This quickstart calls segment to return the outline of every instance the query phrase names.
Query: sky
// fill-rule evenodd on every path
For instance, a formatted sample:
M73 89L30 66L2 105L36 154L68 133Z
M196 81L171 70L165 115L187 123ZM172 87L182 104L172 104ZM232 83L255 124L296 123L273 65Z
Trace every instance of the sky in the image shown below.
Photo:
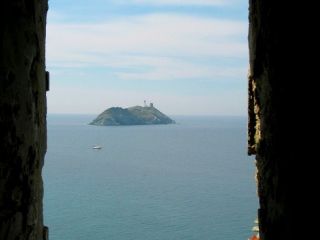
M47 29L46 60L47 69L50 73L50 90L47 94L48 104L48 113L97 114L112 106L127 107L153 102L160 111L170 115L225 115L246 116L247 109L248 35L248 0L77 0L50 0L49 5Z

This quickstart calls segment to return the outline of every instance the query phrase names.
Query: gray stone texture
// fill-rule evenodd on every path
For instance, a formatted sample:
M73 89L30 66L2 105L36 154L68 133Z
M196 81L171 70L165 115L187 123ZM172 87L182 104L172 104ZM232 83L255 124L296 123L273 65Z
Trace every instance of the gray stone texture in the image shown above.
M266 240L289 239L297 239L301 234L303 239L309 239L311 222L308 216L312 211L311 207L312 195L306 190L312 183L309 178L311 174L305 174L311 171L313 165L307 155L311 150L308 146L306 134L310 131L309 126L304 123L311 116L305 113L307 98L302 97L304 90L308 85L306 75L309 70L304 63L309 58L304 58L305 54L297 56L307 46L298 41L307 35L302 34L298 22L303 23L306 19L298 17L304 4L298 4L278 1L250 0L249 27L250 68L249 73L249 105L248 150L249 154L256 154L258 191L260 206L258 213L261 239Z
M43 195L43 186L41 174L46 147L46 113L45 68L45 38L46 16L48 6L46 0L2 0L0 4L0 240L42 240L47 231L43 227L42 201Z

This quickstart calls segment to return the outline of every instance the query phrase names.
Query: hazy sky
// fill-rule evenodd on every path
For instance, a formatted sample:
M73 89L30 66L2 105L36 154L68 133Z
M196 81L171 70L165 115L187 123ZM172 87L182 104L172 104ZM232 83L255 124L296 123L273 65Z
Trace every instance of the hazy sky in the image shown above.
M247 103L247 81L248 55L247 38L248 24L247 20L248 8L247 0L82 0L50 0L47 30L47 68L51 75L51 88L48 94L48 113L92 113L97 114L109 107L116 106L126 107L136 105L143 105L143 101L153 102L163 113L185 115L245 115Z

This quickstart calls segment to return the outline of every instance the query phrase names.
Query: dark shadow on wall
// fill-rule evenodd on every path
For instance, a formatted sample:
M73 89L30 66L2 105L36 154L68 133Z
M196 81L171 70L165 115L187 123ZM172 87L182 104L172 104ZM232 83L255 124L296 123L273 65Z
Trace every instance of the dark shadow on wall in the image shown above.
M2 0L0 4L0 240L34 240L47 239L47 229L43 225L42 205L43 187L41 174L46 147L46 112L45 55L45 34L47 6L47 1L33 0Z
M256 0L250 0L249 27L250 66L249 79L249 115L248 148L249 154L256 154L258 191L260 206L258 213L261 239L269 240L286 239L297 239L299 235L303 240L312 235L311 227L312 222L308 216L313 212L316 205L311 204L312 200L312 190L311 170L317 166L308 155L311 146L307 136L312 130L309 120L310 116L306 110L312 104L304 94L309 92L307 81L311 69L306 64L308 60L305 42L300 40L309 38L302 26L307 26L308 19L298 17L303 12L304 4L291 3L278 1Z

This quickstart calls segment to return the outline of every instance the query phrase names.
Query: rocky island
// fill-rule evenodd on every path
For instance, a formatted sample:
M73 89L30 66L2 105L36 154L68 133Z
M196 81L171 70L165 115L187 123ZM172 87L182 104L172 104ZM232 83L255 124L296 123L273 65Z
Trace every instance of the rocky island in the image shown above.
M110 126L133 125L143 125L166 124L171 124L176 122L167 116L154 107L152 103L149 106L145 105L146 106L136 106L127 108L115 107L110 108L101 113L98 117L91 122L90 125L103 126Z

